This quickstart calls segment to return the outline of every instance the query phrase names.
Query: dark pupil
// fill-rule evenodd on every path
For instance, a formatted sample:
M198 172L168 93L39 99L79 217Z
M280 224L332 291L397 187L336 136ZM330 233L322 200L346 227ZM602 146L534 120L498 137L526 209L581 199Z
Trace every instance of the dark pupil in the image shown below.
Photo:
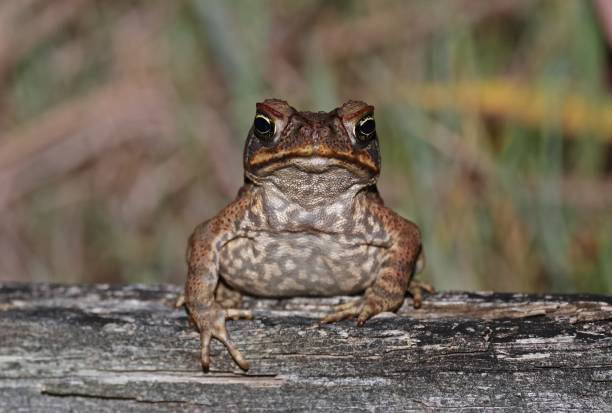
M361 123L359 126L359 132L364 135L368 135L372 134L375 130L375 123L374 119L370 118Z
M271 130L272 127L270 122L266 119L262 117L256 117L254 121L254 126L256 131L260 134L268 134Z

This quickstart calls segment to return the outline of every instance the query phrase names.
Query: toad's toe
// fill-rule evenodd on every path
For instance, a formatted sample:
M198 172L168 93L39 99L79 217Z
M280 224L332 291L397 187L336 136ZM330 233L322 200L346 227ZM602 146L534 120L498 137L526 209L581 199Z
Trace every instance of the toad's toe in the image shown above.
M363 306L364 302L364 298L359 298L359 299L338 305L334 307L334 312L326 316L320 320L320 324L324 324L331 323L339 321L350 318L356 317L360 312Z
M435 288L429 284L421 281L412 280L407 290L411 294L413 301L413 308L417 309L422 306L423 295L423 291L431 294L435 292Z
M190 312L200 332L201 346L201 363L204 371L208 371L210 366L210 342L213 337L222 342L234 360L242 370L248 370L250 366L248 362L229 337L226 327L226 319L232 319L234 320L243 318L252 319L252 314L249 310L233 309L222 309L218 304L211 307Z

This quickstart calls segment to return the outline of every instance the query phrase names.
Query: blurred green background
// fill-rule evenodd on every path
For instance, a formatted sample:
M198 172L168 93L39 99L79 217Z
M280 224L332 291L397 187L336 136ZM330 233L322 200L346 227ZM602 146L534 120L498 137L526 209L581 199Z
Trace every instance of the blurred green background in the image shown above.
M184 282L184 249L191 230L234 197L242 181L241 149L258 100L276 96L303 110L330 110L351 98L374 103L384 159L380 188L386 203L422 227L428 264L422 276L441 289L480 289L505 291L612 292L612 62L610 50L612 11L609 1L440 0L388 1L187 1L5 0L0 3L0 280L71 282Z

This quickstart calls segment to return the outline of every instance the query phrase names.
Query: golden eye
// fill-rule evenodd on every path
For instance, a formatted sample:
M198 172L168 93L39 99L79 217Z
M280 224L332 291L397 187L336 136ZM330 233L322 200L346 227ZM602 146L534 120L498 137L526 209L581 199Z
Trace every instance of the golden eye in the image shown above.
M376 128L375 120L371 115L367 115L358 122L355 127L355 135L359 140L364 141L368 140L374 137Z
M255 117L253 125L253 129L255 134L259 139L268 140L273 136L274 132L274 124L271 119L262 114L258 113Z

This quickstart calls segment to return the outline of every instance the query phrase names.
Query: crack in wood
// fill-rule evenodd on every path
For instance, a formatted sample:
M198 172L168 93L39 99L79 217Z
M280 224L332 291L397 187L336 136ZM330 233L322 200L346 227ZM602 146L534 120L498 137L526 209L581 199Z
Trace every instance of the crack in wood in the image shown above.
M145 400L134 397L109 396L105 395L73 392L61 392L42 389L39 393L44 396L67 398L79 398L105 400L120 400L127 401L125 400L134 401L139 403L158 404L179 404L186 403L192 405L210 406L210 403L201 403L183 400Z
M229 373L223 374L213 372L210 374L205 375L198 371L160 370L162 369L148 370L96 370L92 369L75 371L69 375L55 376L51 377L60 380L64 379L68 381L80 379L93 380L108 384L121 385L125 385L131 382L166 383L189 383L212 384L240 384L257 387L277 387L284 384L284 380L276 375L244 375Z

